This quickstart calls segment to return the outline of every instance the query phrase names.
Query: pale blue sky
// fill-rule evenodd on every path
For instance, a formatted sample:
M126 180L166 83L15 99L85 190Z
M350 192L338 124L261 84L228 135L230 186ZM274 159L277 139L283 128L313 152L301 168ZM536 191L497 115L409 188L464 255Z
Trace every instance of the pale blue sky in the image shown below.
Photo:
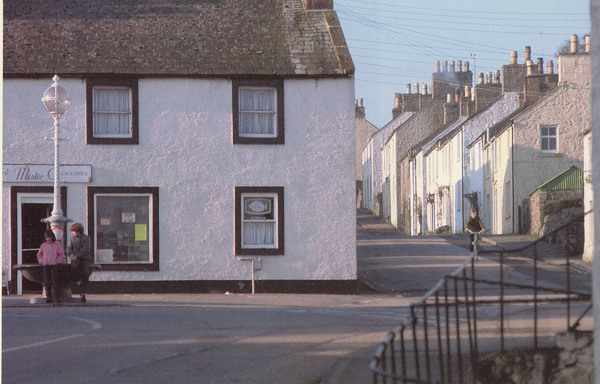
M518 52L518 62L523 63L525 46L531 46L533 62L539 57L544 58L544 70L548 60L554 60L556 70L556 51L575 33L582 40L584 35L590 33L589 0L504 0L484 3L480 0L430 0L426 1L402 0L334 0L334 8L337 12L356 68L355 81L355 98L363 98L367 120L380 128L391 120L395 92L405 93L407 83L430 84L435 60L469 61L476 81L477 73L493 71L510 62L510 53L514 50Z

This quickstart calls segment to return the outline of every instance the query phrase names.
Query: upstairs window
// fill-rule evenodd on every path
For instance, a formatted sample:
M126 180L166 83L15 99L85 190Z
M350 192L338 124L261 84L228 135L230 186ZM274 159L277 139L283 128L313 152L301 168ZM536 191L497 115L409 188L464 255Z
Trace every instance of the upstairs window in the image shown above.
M283 94L283 80L235 80L233 84L232 102L233 106L233 144L284 144Z
M558 139L557 134L557 126L541 126L540 131L541 152L554 153L558 152L558 148L557 143Z
M138 144L138 89L136 80L106 79L95 79L87 81L87 144Z

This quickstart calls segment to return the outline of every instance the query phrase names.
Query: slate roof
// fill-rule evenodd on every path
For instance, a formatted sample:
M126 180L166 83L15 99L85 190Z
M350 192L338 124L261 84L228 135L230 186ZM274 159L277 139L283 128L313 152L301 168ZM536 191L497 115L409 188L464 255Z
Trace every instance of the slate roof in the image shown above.
M255 75L292 76L347 76L353 74L354 68L336 13L331 10L305 11L301 0L56 0L49 1L30 0L4 0L4 76L105 74L121 74L143 76L232 76Z

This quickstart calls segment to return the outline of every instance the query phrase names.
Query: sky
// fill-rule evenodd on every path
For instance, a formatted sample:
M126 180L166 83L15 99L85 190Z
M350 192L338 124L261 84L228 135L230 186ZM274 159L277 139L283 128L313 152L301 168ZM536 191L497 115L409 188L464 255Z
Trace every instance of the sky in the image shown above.
M574 33L578 35L581 43L585 35L591 32L589 0L503 0L491 2L476 0L334 0L334 9L338 14L355 67L355 98L362 98L366 112L366 119L380 129L391 120L395 93L405 93L407 84L420 83L430 84L435 61L468 61L475 81L478 73L492 72L509 63L511 51L517 51L519 65L524 62L525 47L530 45L532 61L536 63L538 57L544 58L544 72L548 60L554 60L554 68L556 72L558 49L566 43Z

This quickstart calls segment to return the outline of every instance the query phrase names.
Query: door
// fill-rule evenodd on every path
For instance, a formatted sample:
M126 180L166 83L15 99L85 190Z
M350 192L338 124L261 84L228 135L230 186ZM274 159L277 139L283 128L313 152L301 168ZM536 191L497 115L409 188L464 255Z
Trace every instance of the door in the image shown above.
M48 224L41 221L43 219L49 217L53 207L52 200L52 195L48 196L40 195L36 196L20 195L19 208L18 225L19 233L18 256L18 264L37 264L37 253L44 240L43 233L48 228ZM17 283L17 294L37 292L42 292L42 285L23 278L19 272Z

